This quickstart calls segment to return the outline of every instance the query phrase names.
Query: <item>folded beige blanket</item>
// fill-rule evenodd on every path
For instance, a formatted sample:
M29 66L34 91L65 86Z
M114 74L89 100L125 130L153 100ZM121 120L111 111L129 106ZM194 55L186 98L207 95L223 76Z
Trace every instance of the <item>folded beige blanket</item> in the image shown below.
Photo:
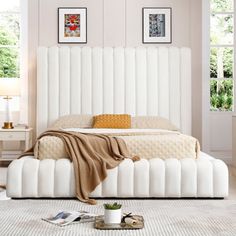
M105 135L99 134L84 134L76 132L67 132L63 131L51 130L52 131L47 131L41 135L38 139L39 140L43 137L53 136L59 138L63 143L65 147L66 151L74 166L76 183L76 195L79 200L85 202L92 204L96 204L96 201L93 199L89 199L89 194L106 178L107 174L107 170L115 167L125 158L130 158L125 142L121 139L116 137L110 137ZM22 155L23 156L28 155L32 155L34 150L34 146L33 148ZM139 160L137 157L132 160Z

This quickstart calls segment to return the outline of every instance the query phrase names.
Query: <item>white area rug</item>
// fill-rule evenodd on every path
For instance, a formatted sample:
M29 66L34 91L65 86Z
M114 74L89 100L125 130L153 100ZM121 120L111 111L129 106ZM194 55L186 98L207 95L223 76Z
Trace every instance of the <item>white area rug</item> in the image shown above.
M117 235L142 236L140 235L155 236L163 235L174 236L208 236L213 235L236 236L236 201L226 200L121 200L117 202L122 203L124 212L130 212L143 215L145 222L145 228L141 230L117 231L113 231L97 230L93 228L93 223L75 224L63 227L59 227L43 221L40 219L56 213L60 210L85 210L102 215L103 211L103 202L111 202L111 200L99 200L98 205L94 206L81 203L76 200L8 200L0 202L0 236L9 235L26 236L51 235L66 236L91 235L89 236Z

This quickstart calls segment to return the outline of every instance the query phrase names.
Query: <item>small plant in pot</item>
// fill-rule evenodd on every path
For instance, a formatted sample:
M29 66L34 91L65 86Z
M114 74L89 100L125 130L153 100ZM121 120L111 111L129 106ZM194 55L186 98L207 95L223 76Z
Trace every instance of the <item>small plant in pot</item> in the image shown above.
M111 204L105 203L107 204L104 204L105 211L104 214L104 223L107 224L120 224L121 222L122 213L121 210L122 205L117 203L116 201L115 203Z

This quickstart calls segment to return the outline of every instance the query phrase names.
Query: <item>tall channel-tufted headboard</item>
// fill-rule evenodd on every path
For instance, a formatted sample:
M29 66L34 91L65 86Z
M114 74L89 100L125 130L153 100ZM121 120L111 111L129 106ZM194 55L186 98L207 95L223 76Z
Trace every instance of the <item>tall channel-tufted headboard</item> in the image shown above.
M167 118L178 127L180 128L183 133L191 134L191 53L189 48L163 47L154 47L146 48L142 47L134 48L103 48L97 47L93 48L87 47L39 47L38 52L37 77L37 134L41 133L59 117L70 114L128 113L132 115L159 116Z

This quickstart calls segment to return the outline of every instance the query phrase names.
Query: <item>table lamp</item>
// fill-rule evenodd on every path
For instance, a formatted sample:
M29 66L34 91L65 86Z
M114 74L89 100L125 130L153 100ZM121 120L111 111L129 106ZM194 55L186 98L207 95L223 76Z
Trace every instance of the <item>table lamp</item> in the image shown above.
M11 122L10 113L10 109L9 105L10 101L12 98L12 96L19 96L20 94L20 79L18 78L0 78L0 96L3 96L3 100L4 98L6 101L6 106L5 110L6 116L4 124L2 128L5 129L14 129L12 120Z

